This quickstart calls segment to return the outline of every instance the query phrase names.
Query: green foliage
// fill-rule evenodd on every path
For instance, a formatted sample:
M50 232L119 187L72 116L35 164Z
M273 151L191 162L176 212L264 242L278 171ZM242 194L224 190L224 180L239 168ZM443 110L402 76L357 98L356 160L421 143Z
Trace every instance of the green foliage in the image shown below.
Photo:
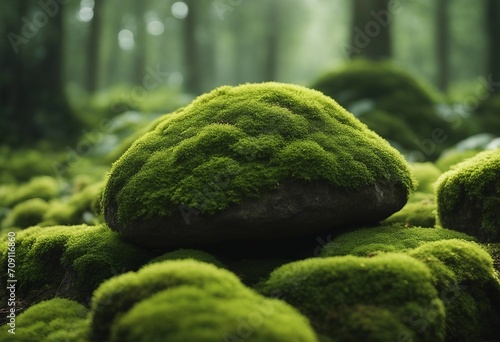
M39 198L34 198L18 204L10 211L2 222L2 227L5 228L17 227L18 228L25 228L36 225L37 223L41 222L45 213L49 209L49 204L45 201Z
M243 198L258 197L261 191L274 188L281 182L292 178L304 180L319 179L325 180L333 186L351 189L356 189L379 182L401 182L409 194L414 185L407 164L400 154L385 141L368 129L335 102L318 92L294 85L274 83L259 84L247 84L236 87L225 86L199 97L188 106L174 114L168 115L152 130L134 143L120 159L114 163L104 190L101 204L105 211L113 202L118 205L118 219L121 223L136 219L170 215L180 203L209 214L221 211L232 203L239 203Z
M428 194L428 196L418 196L422 198L418 200L415 195L420 193L417 192L412 194L409 201L399 212L395 213L382 222L385 224L399 223L409 227L413 226L428 227L434 227L436 222L436 205L434 199L434 195Z
M151 264L158 263L168 260L175 260L192 259L198 261L207 263L212 264L220 268L227 268L227 266L225 265L212 255L206 252L200 250L190 249L179 249L174 251L166 253L160 256L154 258L150 260L147 264Z
M434 193L434 188L433 184L439 177L442 173L434 164L430 162L424 163L413 163L409 165L418 184L416 191L430 193Z
M494 134L500 137L500 124L497 118L500 111L500 95L496 94L497 95L490 96L480 103L473 115L476 118L480 125L481 131Z
M418 227L406 228L398 223L393 225L369 228L365 228L341 235L325 245L320 254L322 257L326 257L347 255L368 256L374 253L383 252L404 252L417 247L427 242L434 241L453 239L473 240L474 238L462 233L450 230L439 228L424 228Z
M337 101L384 138L400 146L407 151L420 151L419 143L423 138L432 138L432 129L441 127L447 134L446 142L437 144L435 151L431 151L427 157L434 160L446 146L460 140L463 134L458 130L452 130L449 123L439 117L435 108L438 99L435 90L431 89L429 85L424 84L403 70L386 61L378 62L359 60L355 60L339 69L327 73L314 82L311 87L318 90L331 97Z
M220 269L213 265L192 260L180 260L176 261L166 261L145 266L136 273L129 272L110 279L99 286L93 295L91 309L92 340L107 340L110 336L111 328L116 321L137 303L150 297L160 291L186 285L191 285L201 289L216 286L221 293L229 293L243 295L251 292L245 288L236 276L228 271Z
M500 319L500 283L494 271L492 259L488 253L475 243L461 240L453 239L426 243L409 252L410 255L420 260L428 266L431 271L434 284L440 293L446 308L447 341L455 341L490 340L499 336L500 330L498 323Z
M77 276L77 280L71 289L73 293L72 297L82 302L88 299L92 292L104 281L114 276L127 271L138 269L144 262L150 258L150 253L142 249L121 240L118 234L112 231L104 225L95 226L78 229L66 242L66 248L61 258L61 264L75 271Z
M175 342L192 341L242 341L317 341L314 331L310 327L306 318L301 315L293 308L285 303L275 299L268 299L257 295L237 297L208 289L202 289L191 286L182 286L177 288L159 292L155 295L137 304L128 312L113 326L111 341L142 341L147 342L162 339Z
M444 227L467 231L469 225L474 226L475 232L480 240L493 241L500 241L500 199L500 184L499 180L500 174L500 149L481 152L476 156L454 166L451 170L443 174L439 179L437 185L437 196L438 214L440 222ZM463 210L464 202L467 208Z
M15 341L31 342L36 341L45 342L82 341L87 341L85 332L87 324L85 318L88 311L84 306L73 301L61 298L55 298L50 300L41 302L32 306L18 316L16 323L17 327L15 337ZM70 336L74 338L66 340L61 337ZM77 333L69 334L67 332L76 330Z
M445 314L443 305L431 281L431 275L427 267L415 259L402 254L385 254L372 258L366 258L351 256L335 257L319 259L308 259L287 264L272 272L269 278L262 286L262 292L266 295L276 295L297 308L310 319L313 326L320 333L341 341L395 341L399 339L419 341L444 341L444 322Z
M8 207L12 207L20 203L30 199L39 198L48 201L56 197L59 192L59 186L57 182L54 178L47 176L33 177L29 182L19 185L10 184L4 185L0 185L0 206Z
M454 165L459 163L478 154L481 151L475 150L468 150L460 151L456 150L452 150L445 153L439 157L435 164L443 173L451 169Z

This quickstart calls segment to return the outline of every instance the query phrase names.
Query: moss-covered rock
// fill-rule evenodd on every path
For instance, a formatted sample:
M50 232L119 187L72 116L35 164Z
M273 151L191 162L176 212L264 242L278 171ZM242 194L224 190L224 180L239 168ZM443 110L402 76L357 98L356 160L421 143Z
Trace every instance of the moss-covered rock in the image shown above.
M437 185L437 199L438 219L443 227L460 231L476 236L481 241L500 242L500 149L483 152L463 162L456 165L449 171L443 174L439 179Z
M2 227L5 228L15 227L20 228L25 228L36 225L42 221L44 215L49 208L49 205L46 201L39 198L34 198L17 204L6 216L2 222Z
M449 171L451 167L472 157L476 155L482 151L476 150L465 150L461 151L457 150L451 150L444 153L436 160L435 165L443 172Z
M169 260L177 260L192 259L197 261L204 262L215 265L220 268L227 268L227 266L221 262L214 256L206 252L200 250L190 249L179 249L174 251L166 253L160 256L154 258L150 260L147 264L151 264L158 263Z
M112 278L105 282L95 291L92 299L91 310L92 340L107 341L110 337L111 328L116 321L137 303L148 298L161 291L185 285L191 285L199 288L216 287L218 292L241 296L251 293L249 289L245 288L238 278L230 272L219 268L213 265L193 260L180 260L176 261L166 261L145 266L136 273L131 272Z
M422 197L422 199L411 199L415 196L411 197L409 201L399 212L395 213L385 220L384 219L383 224L388 224L399 223L409 227L415 226L424 227L434 227L436 223L436 205L434 195L430 195L427 197Z
M413 180L402 156L387 143L332 100L318 92L299 86L275 83L241 85L236 87L224 86L200 97L177 113L169 115L135 143L112 167L102 198L105 219L109 226L137 244L154 247L197 244L236 239L267 239L289 237L318 232L337 226L373 222L383 219L403 206L413 186ZM352 202L366 203L361 207L352 206Z
M257 295L253 295L240 297L200 288L189 286L182 286L177 288L163 291L137 304L113 325L111 341L122 342L132 341L134 342L163 340L176 342L191 341L259 341L263 342L274 341L294 341L299 342L318 341L306 318L289 305L279 300L265 298Z
M438 99L435 91L403 70L386 61L379 62L356 60L337 70L326 73L313 83L311 87L320 91L333 98L364 122L372 129L386 139L400 146L404 151L411 152L410 156L418 160L435 159L444 148L462 139L462 132L456 129L452 129L449 122L439 117L436 108Z
M418 183L416 191L430 193L434 193L434 183L439 177L442 173L439 168L437 168L434 164L430 162L424 163L414 163L410 164L410 166L414 176Z
M309 259L288 264L283 266L271 273L270 278L262 285L262 291L265 295L278 296L297 308L310 319L313 326L318 332L340 341L356 341L360 340L373 341L444 341L444 324L445 314L443 305L432 283L429 269L422 263L411 257L401 254L386 254L372 258L349 256L318 259Z
M500 328L498 324L500 320L500 282L494 271L492 257L476 243L460 240L453 239L426 243L407 253L420 260L428 266L432 274L433 282L438 290L446 308L446 341L485 341L494 340L500 336Z
M76 302L70 300L59 298L47 300L32 306L18 316L15 323L16 327L12 341L30 342L37 341L45 342L54 341L65 341L82 342L87 341L88 325L86 318L89 309ZM7 336L7 331L3 331L3 337ZM3 330L10 329L3 326ZM2 339L3 342L9 339ZM72 339L64 339L70 337Z
M415 227L407 228L400 224L394 224L392 225L361 229L339 236L332 241L325 245L321 251L320 256L325 257L349 255L364 256L369 256L375 253L382 252L405 252L428 242L453 239L460 239L472 241L474 238L465 234L451 230L439 228L427 228Z

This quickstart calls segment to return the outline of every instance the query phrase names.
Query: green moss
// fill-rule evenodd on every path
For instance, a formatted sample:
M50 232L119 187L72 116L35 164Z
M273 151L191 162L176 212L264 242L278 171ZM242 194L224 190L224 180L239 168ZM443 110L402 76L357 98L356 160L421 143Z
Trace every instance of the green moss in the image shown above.
M500 275L500 243L488 243L483 245L484 248L488 251L492 258L494 267L499 275Z
M356 115L359 119L384 138L394 143L406 151L419 151L419 157L432 160L439 156L440 151L458 141L463 137L463 132L459 129L452 129L450 123L440 118L436 110L436 103L440 100L436 95L436 91L411 75L387 61L378 62L359 60L355 60L336 70L326 73L313 83L311 87L320 91L336 100L343 106ZM447 137L445 142L435 144L435 149L426 154L421 149L420 143L424 140L432 138L432 131L437 128L444 130Z
M15 341L22 341L26 342L39 341L66 341L56 337L61 336L61 332L70 331L76 329L80 332L79 339L71 339L71 341L84 341L84 334L86 323L85 318L88 311L85 307L73 301L60 298L55 298L50 300L41 302L32 306L18 316L16 322L16 327Z
M137 303L150 297L160 291L186 285L190 285L203 288L216 286L221 293L225 293L243 295L250 292L242 284L236 276L228 271L221 269L209 264L190 260L180 260L176 261L166 261L146 266L136 273L129 272L106 281L95 291L92 299L91 312L92 338L96 340L108 340L112 325L124 314L128 311Z
M440 222L444 227L468 232L469 230L482 241L500 241L500 199L500 184L499 180L500 174L500 149L483 152L463 162L456 165L449 171L443 174L437 182L437 198L438 214Z
M424 192L429 193L434 193L434 182L438 179L442 172L431 162L424 163L414 163L410 164L410 166L414 176L418 183L416 191Z
M452 150L445 153L439 157L435 164L443 173L451 169L454 165L459 163L478 154L481 151L475 150L468 150L462 151Z
M325 245L320 254L322 257L326 257L347 255L368 256L374 253L381 252L403 252L417 247L427 242L434 241L453 239L473 240L474 238L462 233L450 230L439 228L424 228L418 227L406 228L400 224L393 224L393 225L361 229L341 235Z
M297 308L310 319L313 326L320 333L342 341L355 341L360 339L372 341L396 341L404 336L405 340L434 341L444 341L444 307L431 281L431 274L426 266L413 258L400 254L385 254L372 258L365 258L350 256L303 260L285 265L274 271L262 287L262 292L267 295L276 295Z
M45 213L49 209L49 204L45 201L38 198L34 198L18 204L9 212L2 222L2 227L5 228L15 227L20 228L25 228L36 225L41 222Z
M476 243L453 239L452 240L429 242L409 252L409 254L425 263L431 271L434 284L438 290L446 308L447 341L490 340L499 336L500 330L498 323L500 319L500 283L494 271L492 257Z
M399 223L404 225L407 227L417 226L424 227L434 227L436 223L436 205L432 194L427 198L423 197L423 199L419 201L410 199L410 200L399 212L395 213L385 220L384 219L383 224L388 224Z
M138 269L147 260L151 257L149 252L121 240L118 234L112 231L107 227L103 225L99 226L80 228L66 241L66 248L61 258L60 263L68 269L72 269L76 274L77 278L71 289L73 298L83 302L87 300L95 289L104 281L114 276L127 271Z
M192 259L198 261L207 263L212 264L220 268L227 268L227 266L225 265L212 255L206 252L200 250L190 249L179 249L174 251L166 253L151 260L146 264L152 264L161 262L169 260L175 260Z
M161 292L137 304L118 321L113 327L111 341L125 341L143 342L166 340L175 342L192 341L243 341L318 341L306 318L299 314L296 310L285 303L274 299L267 299L257 295L241 297L229 296L219 292L213 293L209 290L188 286L181 287Z
M229 263L229 269L233 272L240 277L240 278L246 285L251 286L255 286L262 281L268 278L269 274L277 268L283 265L292 261L292 260L277 258L260 258L258 259L246 259L235 261Z
M11 207L15 206L15 205L30 199L39 198L48 201L56 197L59 192L59 186L57 182L54 178L47 176L33 177L29 182L17 186L13 185L0 185L0 206Z
M116 203L119 222L127 222L136 219L170 215L180 203L208 214L219 212L233 203L238 203L247 197L258 197L260 192L274 188L281 182L291 178L304 180L321 179L336 187L355 189L372 185L376 182L401 182L409 193L414 186L406 162L389 144L367 128L335 102L318 92L297 86L277 83L249 84L236 87L225 86L199 97L189 105L175 114L166 116L155 128L136 141L132 146L112 167L102 198L102 207L106 210Z

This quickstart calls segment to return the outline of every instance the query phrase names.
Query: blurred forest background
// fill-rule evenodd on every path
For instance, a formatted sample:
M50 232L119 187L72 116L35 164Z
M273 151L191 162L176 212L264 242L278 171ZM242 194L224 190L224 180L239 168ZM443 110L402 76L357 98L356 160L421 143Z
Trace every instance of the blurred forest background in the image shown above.
M331 96L398 148L411 161L435 160L445 151L452 148L477 150L499 145L500 123L500 0L140 0L2 0L0 15L0 62L0 163L0 182L23 182L38 174L59 175L84 172L87 159L90 173L102 174L97 165L106 169L155 118L187 104L196 96L221 85L269 81L290 82L318 89ZM349 62L354 59L364 59L360 62Z

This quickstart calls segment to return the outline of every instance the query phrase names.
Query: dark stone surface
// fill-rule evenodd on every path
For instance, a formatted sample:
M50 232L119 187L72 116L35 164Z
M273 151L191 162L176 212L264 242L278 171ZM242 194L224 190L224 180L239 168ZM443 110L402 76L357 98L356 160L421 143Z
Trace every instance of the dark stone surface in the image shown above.
M294 180L283 183L276 189L260 194L259 198L248 199L237 205L233 205L214 215L198 214L189 216L188 224L179 209L171 217L155 217L145 220L136 220L123 225L118 223L116 215L117 210L116 203L106 208L104 217L110 228L118 232L127 240L139 246L150 248L187 247L208 245L217 243L235 241L265 241L295 238L331 231L341 232L347 227L367 225L383 220L403 207L407 200L405 186L400 183L379 183L372 186L356 190L350 190L335 188L322 181L302 181Z

